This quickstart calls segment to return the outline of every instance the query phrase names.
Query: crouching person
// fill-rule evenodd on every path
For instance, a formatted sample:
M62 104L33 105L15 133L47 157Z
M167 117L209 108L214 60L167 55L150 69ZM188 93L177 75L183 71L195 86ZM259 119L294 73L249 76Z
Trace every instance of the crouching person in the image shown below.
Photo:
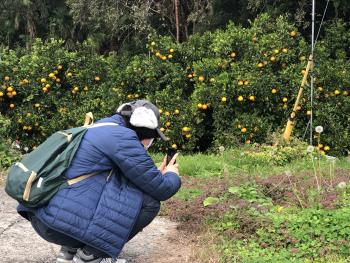
M151 102L140 100L124 104L119 107L115 115L101 120L96 123L112 122L118 125L96 127L87 131L65 175L69 179L73 179L79 176L97 172L97 174L77 183L61 189L49 202L46 206L32 209L19 205L17 209L22 216L31 221L32 226L41 237L48 241L62 246L57 259L56 263L66 263L71 262L80 263L115 262L125 243L132 238L153 220L159 211L161 202L171 197L180 189L181 182L175 158L166 166L166 157L158 169L147 152L154 138L166 139L159 129L159 111Z

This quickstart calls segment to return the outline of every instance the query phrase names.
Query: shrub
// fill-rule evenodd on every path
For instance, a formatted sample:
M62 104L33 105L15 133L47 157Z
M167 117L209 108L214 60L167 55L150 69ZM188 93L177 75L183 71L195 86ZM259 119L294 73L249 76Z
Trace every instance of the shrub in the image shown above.
M60 40L51 40L47 43L37 40L31 50L1 51L0 72L1 86L0 111L12 120L9 136L19 140L30 148L34 147L53 131L81 124L85 113L91 111L99 118L113 113L120 103L142 98L153 100L161 109L162 128L169 137L172 147L188 151L204 151L222 144L232 146L242 143L264 143L271 132L283 129L291 112L307 61L309 49L307 42L298 33L294 25L283 17L273 20L264 13L246 29L230 23L226 29L193 36L185 43L175 43L168 37L151 36L147 45L149 53L125 58L115 54L104 57L96 54L92 45L86 42L73 51L66 50ZM350 149L349 94L350 80L348 59L350 54L347 44L335 43L333 39L341 39L349 33L347 24L336 22L327 27L324 40L318 41L316 52L314 118L313 126L322 125L326 129L322 135L320 149L327 153L344 154ZM302 138L310 118L310 89L306 87L298 112L294 135ZM158 142L158 148L163 149L169 144Z

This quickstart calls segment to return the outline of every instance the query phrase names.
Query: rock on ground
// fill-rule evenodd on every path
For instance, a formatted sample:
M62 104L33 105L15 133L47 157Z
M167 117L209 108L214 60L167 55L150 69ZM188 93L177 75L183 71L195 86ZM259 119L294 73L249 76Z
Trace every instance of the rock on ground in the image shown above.
M0 263L54 263L59 246L45 242L32 228L30 223L17 214L15 209L16 205L16 201L7 196L3 188L0 188ZM177 230L177 224L163 217L157 217L154 221L125 246L119 258L125 258L127 263L165 263L192 262L190 258L191 249L185 236Z

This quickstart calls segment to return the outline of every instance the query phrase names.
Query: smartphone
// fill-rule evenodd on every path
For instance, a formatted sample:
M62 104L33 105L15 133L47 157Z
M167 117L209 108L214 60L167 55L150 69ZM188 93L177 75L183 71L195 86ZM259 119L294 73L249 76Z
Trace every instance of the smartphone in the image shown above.
M167 164L166 162L167 166L171 160L176 153L176 150L172 148L168 148L167 151ZM175 160L174 165L176 162Z

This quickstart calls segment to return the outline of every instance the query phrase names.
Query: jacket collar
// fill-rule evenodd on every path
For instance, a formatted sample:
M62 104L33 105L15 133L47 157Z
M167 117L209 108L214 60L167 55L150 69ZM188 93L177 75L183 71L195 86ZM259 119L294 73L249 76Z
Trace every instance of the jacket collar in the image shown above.
M110 121L114 122L120 124L118 125L126 126L126 123L123 117L118 114L115 114L111 116L110 119L111 119Z

